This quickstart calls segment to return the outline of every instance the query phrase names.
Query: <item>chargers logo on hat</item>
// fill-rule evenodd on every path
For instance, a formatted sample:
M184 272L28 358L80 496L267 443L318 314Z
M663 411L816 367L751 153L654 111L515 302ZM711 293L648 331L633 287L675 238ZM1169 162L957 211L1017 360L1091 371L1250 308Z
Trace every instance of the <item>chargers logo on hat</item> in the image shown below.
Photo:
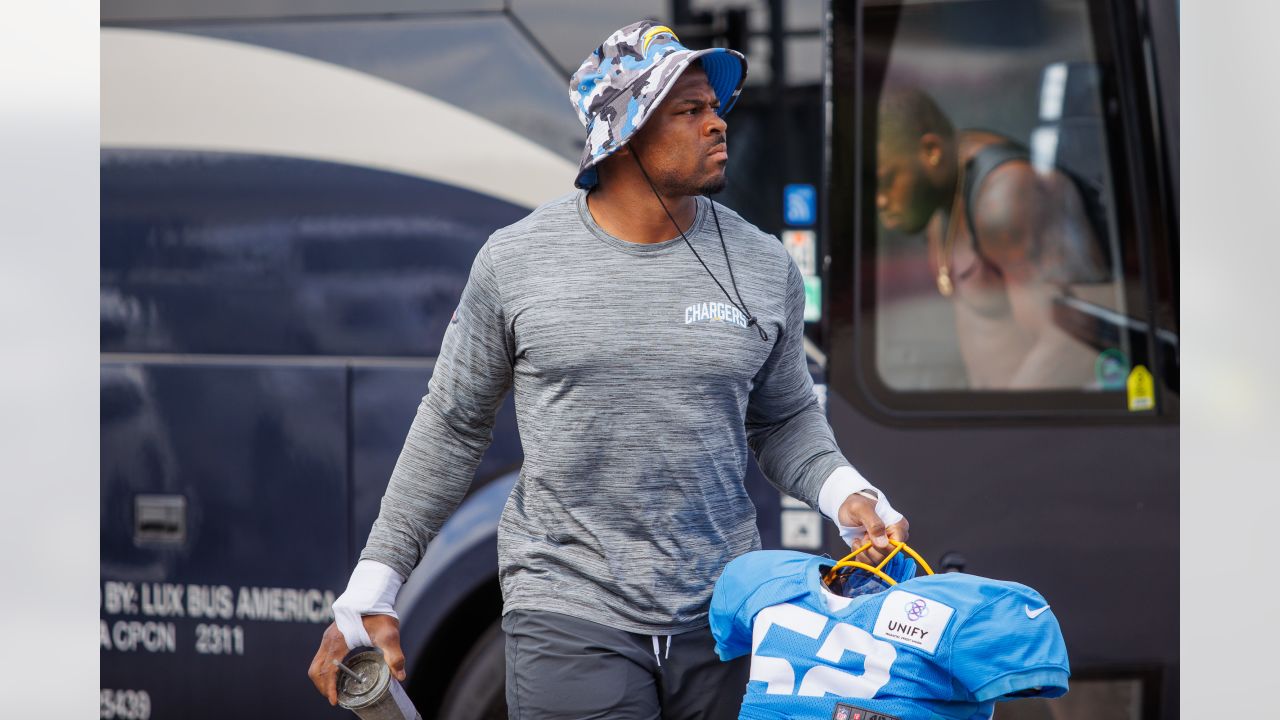
M652 40L657 36L663 34L670 35L675 42L679 42L679 38L669 27L660 25L652 28L645 32L642 39L642 43L641 54L647 54L648 48Z

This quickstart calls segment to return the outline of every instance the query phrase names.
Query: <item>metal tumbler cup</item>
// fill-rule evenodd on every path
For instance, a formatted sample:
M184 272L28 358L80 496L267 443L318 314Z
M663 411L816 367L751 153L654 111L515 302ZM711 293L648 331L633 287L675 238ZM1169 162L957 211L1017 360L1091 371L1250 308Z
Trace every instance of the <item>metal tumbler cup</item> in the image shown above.
M347 655L344 662L337 663L340 669L338 684L338 705L355 712L363 720L422 720L401 685L392 675L379 650L367 648L357 648Z

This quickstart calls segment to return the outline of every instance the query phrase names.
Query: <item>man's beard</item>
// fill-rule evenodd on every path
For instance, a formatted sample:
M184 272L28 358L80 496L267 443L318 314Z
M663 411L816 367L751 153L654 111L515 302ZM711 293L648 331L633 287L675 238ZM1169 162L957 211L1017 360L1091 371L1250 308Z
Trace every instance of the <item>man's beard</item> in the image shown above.
M724 190L727 184L727 174L723 170L711 177L699 180L669 177L664 179L670 195L680 195L684 196L695 195L709 195L718 193Z
M706 195L711 195L721 192L726 187L727 181L727 166L721 166L719 173L703 183L699 189L699 194ZM722 137L721 141L714 146L718 148L723 148L727 147Z
M727 174L721 173L720 175L702 184L698 194L707 195L715 194L723 191L727 184Z

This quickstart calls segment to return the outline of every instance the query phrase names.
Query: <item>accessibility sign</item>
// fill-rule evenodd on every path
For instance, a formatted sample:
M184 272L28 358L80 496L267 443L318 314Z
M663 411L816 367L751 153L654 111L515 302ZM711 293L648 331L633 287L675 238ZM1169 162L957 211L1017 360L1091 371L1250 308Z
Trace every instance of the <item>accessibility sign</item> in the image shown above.
M816 187L811 184L789 184L784 187L784 219L787 224L799 226L812 226L816 221Z

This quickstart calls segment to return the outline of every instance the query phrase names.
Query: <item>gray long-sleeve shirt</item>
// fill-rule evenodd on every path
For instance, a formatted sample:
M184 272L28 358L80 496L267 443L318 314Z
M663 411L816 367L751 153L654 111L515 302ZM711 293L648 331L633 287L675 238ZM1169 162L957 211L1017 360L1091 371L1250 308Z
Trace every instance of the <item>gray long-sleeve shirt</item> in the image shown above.
M803 345L803 279L780 243L723 206L716 206L741 298L768 334L767 342L729 302L680 237L658 244L633 244L608 235L593 221L582 191L541 206L522 221L495 232L477 255L455 317L445 334L438 362L389 484L362 558L382 562L407 577L465 493L490 439L495 413L508 389L513 389L525 461L497 528L504 613L519 609L551 610L636 633L672 634L704 625L714 582L728 561L760 546L754 508L743 487L749 444L767 477L783 491L815 507L822 483L833 470L846 464L813 395ZM733 287L707 199L701 198L688 238L716 278L732 293Z

